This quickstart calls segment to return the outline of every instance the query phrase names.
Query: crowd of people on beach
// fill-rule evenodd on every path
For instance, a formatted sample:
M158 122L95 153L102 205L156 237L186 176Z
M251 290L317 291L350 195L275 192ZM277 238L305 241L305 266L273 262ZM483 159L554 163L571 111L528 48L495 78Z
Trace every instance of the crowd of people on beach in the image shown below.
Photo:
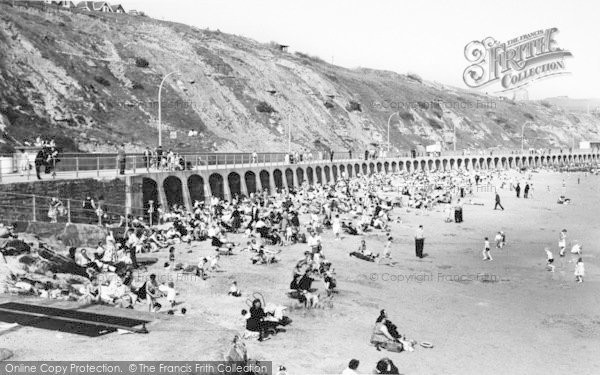
M524 186L524 198L530 198L533 191L530 175L519 174L520 181L505 171L476 171L453 170L432 172L417 171L389 174L377 173L352 177L344 176L328 184L310 186L306 183L295 189L275 191L260 191L228 200L213 197L206 202L195 201L190 211L176 204L168 210L159 209L155 219L151 220L152 213L140 218L131 217L113 226L106 226L107 236L94 249L69 247L67 256L79 269L75 272L89 281L71 295L59 294L86 303L102 303L130 309L141 303L150 313L166 310L168 314L186 314L188 307L183 307L174 280L162 280L154 272L146 271L160 254L167 254L169 260L163 264L164 270L183 273L206 280L221 270L220 259L233 253L247 254L248 266L268 266L279 262L279 256L286 247L298 244L305 247L304 255L294 266L287 296L306 309L320 308L338 292L335 269L328 257L321 238L324 232L330 231L337 242L343 235L363 237L358 248L347 253L359 260L394 266L393 255L394 241L390 224L402 222L401 214L413 211L422 212L435 210L445 212L445 222L463 223L463 205L484 205L474 200L473 193L483 186L494 187L496 208L501 206L498 191L508 188L520 196L520 186ZM243 338L255 338L262 341L279 332L279 328L291 323L285 315L286 306L269 303L259 297L248 299L241 313L246 322ZM394 352L414 350L418 343L398 333L396 327L382 309L372 332L371 344L378 350L383 349ZM50 298L57 295L46 285L39 285L19 276L23 272L11 273L13 292L29 292ZM192 263L178 261L175 249L187 244L188 253L193 253L196 243L208 240L214 252L211 256L202 256ZM580 245L576 243L571 249L577 282L583 282L584 270ZM372 251L364 234L379 233L387 238L382 254ZM428 255L424 251L425 231L422 224L415 229L415 254L419 259ZM83 204L92 219L102 215L102 204L87 196ZM377 365L378 373L397 373L397 369L391 360L383 358ZM63 206L58 199L51 202L48 215L53 222ZM225 295L236 298L245 295L234 280ZM498 250L506 246L506 234L499 230L493 239ZM567 230L562 230L559 239L560 256L565 256ZM483 260L492 260L489 237L484 238ZM552 251L546 247L547 269L553 273L555 266ZM360 361L352 360L344 374L356 373ZM419 346L426 347L431 344L421 342Z

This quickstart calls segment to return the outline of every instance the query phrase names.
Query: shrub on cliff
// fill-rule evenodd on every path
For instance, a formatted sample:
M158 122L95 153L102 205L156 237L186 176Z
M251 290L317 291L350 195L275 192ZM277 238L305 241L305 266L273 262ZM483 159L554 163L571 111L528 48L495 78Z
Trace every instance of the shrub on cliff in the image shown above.
M136 57L135 59L135 63L137 67L144 68L150 67L149 66L149 62L145 59L140 57Z
M257 104L256 109L257 111L261 113L272 113L277 111L269 104L263 101L261 101Z
M362 112L361 104L355 101L350 101L346 107L347 111L351 112L355 111Z
M101 76L96 76L95 75L94 80L100 84L104 85L105 86L110 86L110 82L105 78Z

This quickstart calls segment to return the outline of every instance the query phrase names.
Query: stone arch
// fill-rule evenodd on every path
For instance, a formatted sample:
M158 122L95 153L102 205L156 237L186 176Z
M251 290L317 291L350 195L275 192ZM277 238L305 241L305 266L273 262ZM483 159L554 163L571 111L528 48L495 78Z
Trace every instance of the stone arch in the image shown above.
M335 165L333 165L332 168L332 179L335 183L337 181L338 177L338 167Z
M454 159L450 159L449 164L450 169L454 169L455 160Z
M405 168L407 172L410 172L412 170L412 166L413 164L409 161L408 160L405 164Z
M382 164L383 163L379 162L376 164L377 172L377 173L381 173L382 171Z
M391 172L393 173L397 172L397 163L394 161L392 161L391 166Z
M339 172L342 177L342 179L345 175L347 178L346 167L346 166L342 164L342 165L339 166Z
M373 163L369 163L369 175L371 175L375 173L375 164Z
M421 160L420 163L420 169L421 171L425 171L426 169L426 162L425 160Z
M142 180L142 198L144 211L146 219L149 219L150 215L149 208L150 210L150 201L152 201L153 210L152 215L152 222L156 223L158 219L158 208L160 204L159 199L158 185L156 181L150 178L144 177Z
M498 157L495 157L493 161L493 166L494 168L498 168L500 166L498 165L500 160L499 159Z
M330 167L326 165L323 169L324 170L325 178L326 183L329 183L331 181L330 168Z
M297 168L296 172L297 178L297 180L300 187L304 182L304 170L301 168Z
M257 190L256 177L255 173L252 171L247 171L244 175L244 182L245 180L246 187L248 194L256 193Z
M241 179L240 175L236 172L230 172L227 178L228 180L228 185L230 190L231 198L236 197L238 197L242 195L241 183Z
M441 169L441 161L440 159L436 159L435 162L435 169L436 171L440 171Z
M163 182L163 187L167 201L168 209L170 209L175 205L183 205L184 203L182 187L182 183L179 177L173 176L168 176Z
M309 185L313 185L314 183L314 176L312 167L307 167L306 171L307 179Z
M214 173L210 175L209 179L209 183L212 195L217 197L221 199L225 199L224 186L223 176L218 173Z
M398 171L402 172L405 166L405 163L403 161L399 161L398 164Z
M362 174L364 175L368 175L368 167L366 163L363 163L362 166Z
M432 159L429 159L427 162L428 167L427 167L429 171L432 171L433 169L434 163Z
M273 188L270 185L270 176L268 171L266 170L262 170L259 174L259 178L261 182L261 187L262 185L263 190L269 191Z
M315 169L316 179L317 183L322 185L323 184L322 177L322 170L320 166L317 166Z
M284 188L283 181L283 175L281 171L282 170L276 169L273 172L273 180L274 178L275 189L280 190Z
M204 185L203 178L196 174L195 174L188 177L187 182L188 189L192 203L196 201L203 202L205 201Z
M443 159L442 162L442 168L444 171L447 170L448 166L448 161L447 159Z
M459 157L456 161L456 168L459 169L460 169L463 163L463 160L460 158Z
M355 164L354 167L354 171L356 176L358 176L360 173L360 166L359 164Z
M413 163L413 169L414 171L418 171L419 169L419 162L415 160Z
M285 171L285 176L288 188L292 188L295 186L294 183L294 174L292 170L293 169L287 168Z

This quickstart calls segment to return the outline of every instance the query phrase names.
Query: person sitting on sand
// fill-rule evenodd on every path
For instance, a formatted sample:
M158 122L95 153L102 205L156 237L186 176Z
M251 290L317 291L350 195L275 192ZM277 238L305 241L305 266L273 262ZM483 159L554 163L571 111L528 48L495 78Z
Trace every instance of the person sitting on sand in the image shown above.
M381 310L373 330L371 338L371 342L379 352L383 348L387 350L399 352L403 350L412 351L414 343L405 339L406 338L398 333L397 326L388 319L385 310Z
M266 254L264 249L260 249L258 253L256 254L251 258L252 264L268 264L277 263L278 259L272 253Z
M230 296L239 297L242 295L241 292L238 287L236 281L232 281L228 294Z
M355 251L350 253L350 256L352 256L365 260L372 262L374 262L379 256L379 254L375 255L374 256L372 252L368 250L367 251L365 239L362 239L359 248Z
M392 360L386 357L379 360L376 366L374 373L377 374L400 374L398 369L392 361Z

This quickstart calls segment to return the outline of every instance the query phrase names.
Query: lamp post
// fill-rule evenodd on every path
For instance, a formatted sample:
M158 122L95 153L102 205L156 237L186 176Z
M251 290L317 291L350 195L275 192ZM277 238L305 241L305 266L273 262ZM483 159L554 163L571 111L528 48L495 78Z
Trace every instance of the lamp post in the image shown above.
M521 146L521 154L525 153L524 152L524 130L525 126L530 122L525 122L524 124L523 122L522 129Z
M291 114L288 114L288 154L291 154Z
M161 96L162 88L164 83L168 77L174 74L180 74L176 71L174 71L164 76L159 86L158 97L158 146L162 146L162 133L161 114Z
M390 148L390 126L391 120L394 115L398 115L399 117L399 112L395 112L391 114L388 119L387 134L387 150L389 154Z
M456 149L456 124L454 120L453 122L453 150L455 153Z

